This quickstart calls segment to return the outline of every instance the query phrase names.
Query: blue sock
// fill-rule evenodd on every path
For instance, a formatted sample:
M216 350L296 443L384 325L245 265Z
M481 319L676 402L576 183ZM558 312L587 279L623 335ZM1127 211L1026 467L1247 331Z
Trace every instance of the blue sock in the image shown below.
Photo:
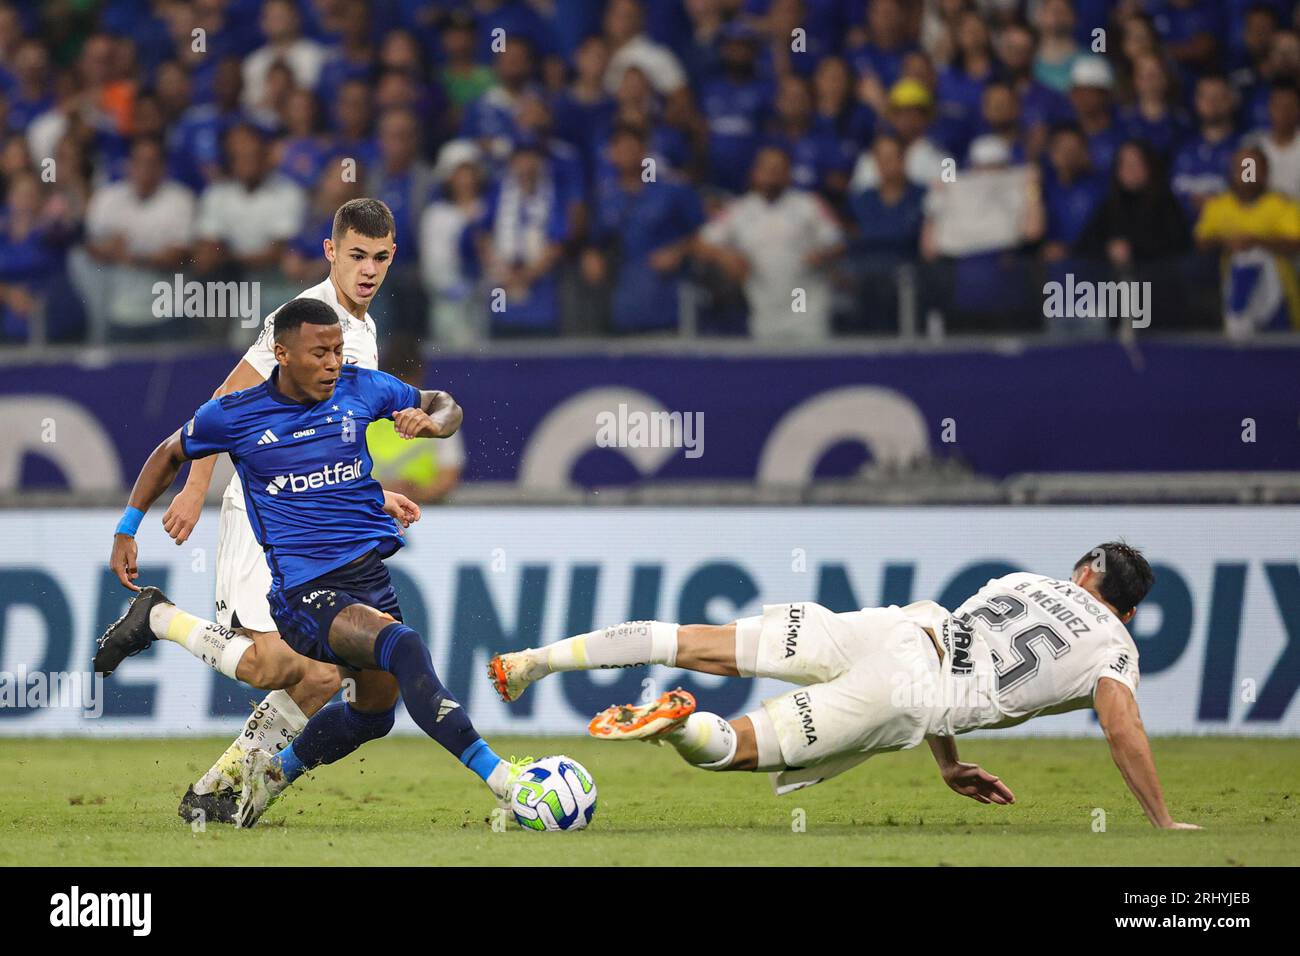
M369 713L353 709L348 702L337 701L328 705L313 716L292 743L277 755L276 761L290 782L306 771L319 765L333 763L349 754L368 741L385 736L394 724L395 708L383 712Z
M461 762L486 782L492 773L503 760L494 753L486 741L480 738L477 742L471 745L460 757Z
M441 683L433 667L429 651L417 633L405 624L393 623L380 632L375 643L375 657L381 668L393 674L398 680L404 704L416 724L429 736L454 755L485 780L500 759L493 754L475 730L465 710Z
M308 768L295 753L292 742L278 753L273 761L279 765L287 781L292 782L304 773Z

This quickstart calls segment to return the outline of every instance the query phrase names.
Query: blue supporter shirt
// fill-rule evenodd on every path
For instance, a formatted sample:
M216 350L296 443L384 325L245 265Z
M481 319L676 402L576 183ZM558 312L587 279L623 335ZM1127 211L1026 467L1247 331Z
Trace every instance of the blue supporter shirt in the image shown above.
M733 193L745 191L772 94L771 85L759 80L736 82L726 77L707 82L701 97L701 107L709 129L710 182Z
M1187 141L1175 157L1172 167L1171 188L1193 220L1199 211L1193 197L1206 197L1226 191L1228 187L1228 172L1232 156L1240 139L1234 134L1226 137L1217 143L1210 143L1201 134Z
M319 403L298 403L285 396L278 388L278 367L264 383L207 401L181 430L181 444L188 459L229 451L242 481L250 524L271 568L273 590L287 590L307 583L377 548L381 558L394 553L403 543L395 521L383 511L383 488L371 475L372 462L365 439L368 423L420 404L420 391L387 373L344 364L332 395Z
M1042 189L1047 221L1044 239L1049 242L1060 242L1070 246L1078 239L1107 193L1108 181L1106 176L1098 174L1089 174L1078 177L1071 183L1062 183L1050 168L1043 178Z
M627 332L677 328L679 272L659 273L649 263L652 253L693 233L703 224L704 216L698 193L690 186L663 178L634 192L625 190L616 179L610 178L601 183L596 204L595 242L618 251L612 301L613 324L617 330Z

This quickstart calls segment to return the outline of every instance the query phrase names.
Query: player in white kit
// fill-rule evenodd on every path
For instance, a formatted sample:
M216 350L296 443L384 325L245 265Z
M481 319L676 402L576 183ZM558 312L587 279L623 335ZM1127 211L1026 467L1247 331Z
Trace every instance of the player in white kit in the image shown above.
M592 720L589 733L600 738L655 740L670 743L691 765L710 770L770 771L776 793L786 793L835 776L878 753L910 748L928 740L945 782L958 793L983 803L1012 804L1015 796L999 778L958 758L954 736L977 729L1007 727L1041 715L1095 707L1115 762L1153 825L1164 828L1192 828L1174 821L1167 810L1135 697L1139 679L1137 647L1125 626L1152 585L1153 573L1139 551L1114 541L1095 548L1077 562L1069 581L1023 572L992 580L952 613L930 601L837 614L813 602L765 606L762 614L721 626L632 621L534 649L496 656L488 673L502 699L513 701L534 681L558 671L656 664L730 676L775 678L804 686L764 702L760 709L733 720L697 710L693 695L677 689L649 703L611 707Z
M322 245L331 269L326 279L297 296L323 301L335 310L343 326L344 361L372 369L378 368L377 329L366 308L382 285L395 251L395 225L391 211L379 199L352 199L337 210L329 239ZM208 821L234 822L244 753L256 749L279 752L341 687L337 668L303 658L305 678L287 689L273 691L257 706L236 739L211 768L186 791L178 811L187 822L200 810ZM220 511L216 568L216 620L222 626L243 632L257 645L279 640L266 598L271 585L270 569L249 523L242 486L236 473L225 490ZM183 490L177 494L163 518L164 527L178 545L186 540L199 519L216 462L216 456L193 461ZM261 384L276 366L273 344L274 311L267 318L258 337L213 397ZM403 528L419 518L419 507L404 497L386 491L385 508ZM282 686L274 680L262 686Z

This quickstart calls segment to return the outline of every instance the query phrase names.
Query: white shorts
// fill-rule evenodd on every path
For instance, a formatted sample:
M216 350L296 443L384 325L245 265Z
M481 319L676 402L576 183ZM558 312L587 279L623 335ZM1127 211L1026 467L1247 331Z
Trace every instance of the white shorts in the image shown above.
M762 703L773 724L786 768L807 768L852 755L849 766L874 753L901 749L919 745L928 731L933 711L913 689L936 680L941 668L937 650L921 626L896 606L837 614L813 602L765 606L762 615L737 621L737 661L741 676L769 677L805 686Z
M235 505L229 495L222 498L219 522L216 564L216 602L217 622L227 627L234 626L231 619L237 619L237 625L253 631L274 632L278 629L271 616L267 595L271 586L271 573L262 548L256 539L244 509Z

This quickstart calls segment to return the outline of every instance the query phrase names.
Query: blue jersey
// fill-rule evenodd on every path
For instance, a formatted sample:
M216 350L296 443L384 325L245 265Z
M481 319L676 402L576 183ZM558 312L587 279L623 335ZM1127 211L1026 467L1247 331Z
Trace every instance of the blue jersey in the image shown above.
M298 403L284 396L278 388L278 367L259 385L205 402L180 432L186 457L196 458L222 452L230 453L242 481L250 524L271 568L273 592L305 584L375 549L384 558L403 544L395 521L383 511L383 488L371 475L372 463L364 437L370 421L390 417L399 410L420 405L420 391L387 373L344 364L332 395L319 403Z

